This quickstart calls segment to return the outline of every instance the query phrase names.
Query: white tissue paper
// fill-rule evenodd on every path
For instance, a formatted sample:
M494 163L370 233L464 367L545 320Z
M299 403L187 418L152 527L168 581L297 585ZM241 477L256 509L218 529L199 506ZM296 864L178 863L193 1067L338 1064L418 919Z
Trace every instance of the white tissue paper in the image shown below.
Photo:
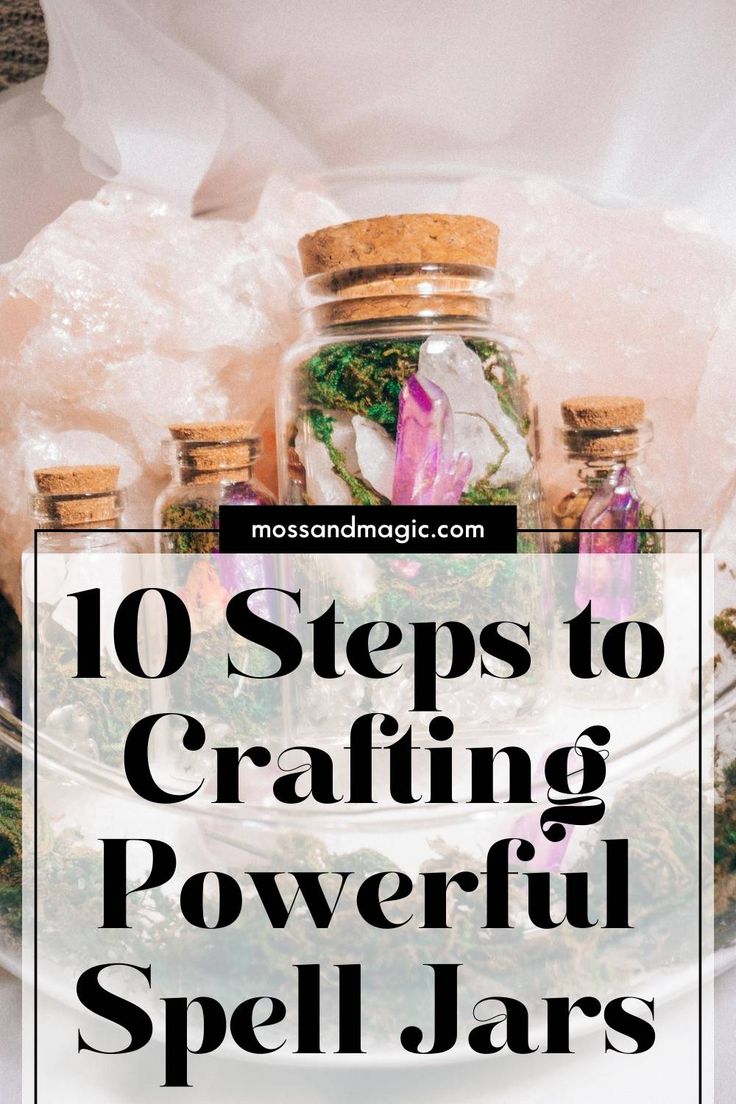
M391 168L470 175L477 168L547 175L596 196L695 207L736 237L732 184L736 174L736 70L733 65L736 25L730 0L599 0L594 5L584 0L466 0L454 5L441 0L370 0L349 4L341 0L150 0L43 0L52 48L45 93L81 146L86 165L100 174L201 211L237 206L254 197L271 172Z

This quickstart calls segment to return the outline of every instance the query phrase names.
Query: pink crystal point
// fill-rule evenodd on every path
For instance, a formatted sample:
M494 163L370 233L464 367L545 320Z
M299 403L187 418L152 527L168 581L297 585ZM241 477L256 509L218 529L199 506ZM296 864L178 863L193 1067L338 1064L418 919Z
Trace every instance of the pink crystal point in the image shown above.
M454 505L458 503L468 481L472 465L471 457L463 453L455 455L453 419L448 397L444 391L430 380L415 374L406 380L400 396L392 495L392 505Z
M580 518L579 558L575 594L576 605L582 609L591 603L591 614L610 620L619 621L631 617L635 610L635 560L620 556L637 552L640 501L630 471L623 464L595 491ZM583 532L587 530L618 530L615 532Z
M552 873L559 873L572 838L572 827L565 825L565 835L561 841L552 841L547 838L540 826L539 816L533 813L527 813L517 819L512 827L511 835L521 839L526 839L533 844L535 851L535 856L528 865L528 869L536 871L548 871Z

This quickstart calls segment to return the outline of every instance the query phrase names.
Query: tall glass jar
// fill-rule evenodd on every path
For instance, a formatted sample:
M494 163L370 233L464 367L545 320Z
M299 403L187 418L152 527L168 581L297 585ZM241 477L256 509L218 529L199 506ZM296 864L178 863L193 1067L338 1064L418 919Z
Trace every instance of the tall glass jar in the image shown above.
M281 500L290 504L517 504L520 528L541 528L539 491L529 433L531 418L524 384L513 359L523 344L496 332L493 322L493 304L507 292L495 269L498 227L482 218L423 214L370 219L327 228L301 239L300 251L304 276L300 338L287 356L278 412Z
M186 423L169 426L172 439L163 442L163 453L171 473L169 485L160 493L155 505L155 527L163 532L158 533L158 547L161 552L206 553L218 550L219 509L221 505L257 506L275 504L274 496L254 477L254 465L261 452L261 438L253 434L249 422L224 421L217 423Z
M278 414L281 501L288 504L339 505L443 506L516 504L520 529L543 528L527 393L514 358L525 350L521 342L496 331L494 309L509 290L495 269L499 228L484 219L467 216L416 214L365 220L322 229L301 239L299 247L305 281L301 292L300 337L285 359ZM294 564L308 617L318 616L334 598L346 631L361 623L416 615L439 622L480 616L484 602L469 612L467 598L469 586L493 603L494 617L517 619L522 602L541 592L541 580L522 578L520 558L428 553L414 557L397 546L397 553L303 556ZM491 723L523 724L542 697L530 684L529 702L494 699L499 711L492 723L482 709L473 721L483 733ZM349 687L341 687L322 729L342 741L346 721L356 709ZM542 550L540 533L520 534L519 550ZM308 689L293 703L302 726L304 700L315 701Z
M557 433L564 452L563 492L553 504L554 525L560 528L557 545L559 552L630 552L656 553L664 550L663 518L658 495L646 471L645 451L653 436L652 424L645 417L643 400L627 396L584 396L565 400L561 407L564 426Z

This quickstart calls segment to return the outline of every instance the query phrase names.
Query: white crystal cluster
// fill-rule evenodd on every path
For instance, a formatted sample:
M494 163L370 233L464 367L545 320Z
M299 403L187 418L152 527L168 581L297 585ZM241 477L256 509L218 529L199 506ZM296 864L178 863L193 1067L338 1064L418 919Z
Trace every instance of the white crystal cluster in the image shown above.
M438 336L427 339L420 351L418 372L440 387L447 395L453 415L455 451L469 454L472 460L470 482L483 478L491 464L496 469L489 482L494 486L511 485L525 476L531 470L531 461L526 441L508 415L503 411L495 388L485 379L481 358L457 336Z
M20 257L0 268L0 406L2 478L0 482L0 585L17 605L20 551L30 540L32 526L26 510L33 468L54 463L120 463L122 483L129 488L128 525L151 527L153 501L166 476L160 460L160 443L169 422L237 417L253 419L267 439L266 478L273 470L274 444L271 417L276 369L282 349L295 333L289 298L299 274L294 244L301 234L345 217L329 200L276 181L266 190L254 219L246 223L195 219L152 197L106 185L94 200L75 203L29 244Z
M515 484L531 470L531 460L526 441L512 420L502 409L495 388L486 380L479 356L458 335L437 335L426 340L419 350L418 373L441 388L447 394L453 418L455 452L468 454L472 460L470 483L484 477L491 466L495 469L490 481L494 487ZM349 473L360 477L385 498L391 499L396 450L395 443L383 427L359 415L352 416L336 410L324 410L333 421L332 444L342 453ZM310 500L322 504L350 504L352 500L348 486L335 471L326 446L302 428L297 435L295 446L304 463Z

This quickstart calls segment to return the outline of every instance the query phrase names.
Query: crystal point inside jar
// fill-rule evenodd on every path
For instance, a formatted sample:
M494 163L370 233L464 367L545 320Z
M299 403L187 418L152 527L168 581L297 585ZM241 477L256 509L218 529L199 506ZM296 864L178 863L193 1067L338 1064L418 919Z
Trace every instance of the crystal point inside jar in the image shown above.
M557 544L560 552L656 552L664 550L664 534L656 531L664 525L658 497L646 472L644 461L645 451L653 436L652 424L645 416L645 406L641 399L630 396L582 396L565 400L561 407L563 426L556 435L564 450L564 484L567 490L553 505L554 525L561 529ZM631 505L625 517L620 508L624 499ZM638 534L626 530L644 530ZM617 528L621 532L605 532Z
M427 449L442 444L448 469L471 472L456 501L462 504L517 503L523 526L540 527L538 483L527 439L530 419L524 382L517 371L513 351L523 350L523 343L494 330L493 305L510 290L495 270L498 227L473 216L411 215L368 220L325 229L303 239L299 246L306 278L301 295L301 338L287 357L279 407L280 471L282 501L306 504L375 504L395 502L396 465L407 462L397 443L408 381L417 375L439 390L444 409L427 431Z

